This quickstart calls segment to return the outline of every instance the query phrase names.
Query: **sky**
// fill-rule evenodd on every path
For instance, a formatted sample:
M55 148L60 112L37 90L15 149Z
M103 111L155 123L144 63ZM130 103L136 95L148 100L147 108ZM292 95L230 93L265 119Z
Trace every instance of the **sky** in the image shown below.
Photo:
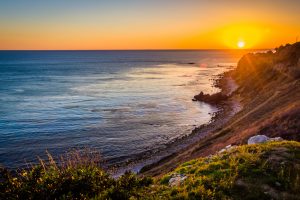
M0 50L57 50L68 49L72 50L87 49L91 50L98 49L216 49L239 48L254 48L258 49L273 48L282 44L295 42L300 35L300 0L294 0L182 0L102 0L53 0L49 1L37 0L0 0Z

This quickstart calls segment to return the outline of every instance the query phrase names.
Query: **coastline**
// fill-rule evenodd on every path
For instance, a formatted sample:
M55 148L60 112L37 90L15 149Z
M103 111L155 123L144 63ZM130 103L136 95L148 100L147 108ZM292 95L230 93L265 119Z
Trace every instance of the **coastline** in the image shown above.
M132 171L138 174L143 175L148 173L151 169L172 158L189 149L193 145L202 140L208 136L213 132L219 129L223 125L230 120L231 117L241 109L240 103L238 99L231 98L227 100L216 105L217 111L211 114L212 115L211 120L207 123L197 126L192 130L190 134L176 139L169 143L164 148L154 152L150 150L141 154L136 155L135 158L131 159L126 163L120 165L108 166L106 170L108 170L112 176L117 177L123 174L127 171ZM233 92L237 89L237 85L233 79L229 76L230 72L235 68L231 66L226 71L220 74L216 75L212 78L212 87L220 89L220 93L226 95L231 96Z
M248 138L254 135L263 134L272 137L280 137L291 140L300 140L298 132L300 125L297 120L300 113L300 94L299 79L300 74L299 70L300 62L296 59L291 59L289 55L296 55L300 46L299 43L292 46L287 45L277 52L254 53L244 55L239 61L236 68L213 77L214 82L213 86L219 88L224 95L228 95L228 97L218 105L219 110L213 114L210 122L197 127L189 134L175 139L158 150L144 152L140 154L135 154L133 159L129 159L124 163L110 167L104 166L104 169L108 171L114 176L120 175L127 171L132 171L143 175L158 176L168 172L184 162L192 159L210 155L215 153L229 145L236 145L245 144Z
M298 199L300 184L299 178L300 168L300 137L299 133L300 127L300 42L293 45L287 45L273 53L268 52L263 54L248 54L242 57L235 70L230 71L225 73L215 80L215 85L220 87L222 91L230 96L225 100L221 98L219 112L215 114L211 123L198 127L190 137L177 141L179 146L175 148L176 152L143 169L139 175L128 171L118 177L108 173L101 165L98 159L88 151L86 155L75 153L61 159L64 165L57 165L52 156L48 153L49 161L40 160L40 165L18 171L11 171L0 166L1 183L0 194L5 199L13 197L22 199L35 198L44 199L49 197L54 200L59 197L72 199L77 198L126 199L227 199ZM184 141L194 142L183 148ZM234 80L238 83L238 87L234 84ZM210 98L215 94L205 96ZM207 135L200 135L206 131ZM213 103L217 102L213 99Z
M62 73L61 81L56 81L51 85L52 73L45 73L46 79L41 81L45 86L40 86L43 91L53 91L49 97L45 98L46 92L39 95L37 91L32 94L30 89L36 82L39 76L34 74L28 74L29 82L19 87L12 87L12 100L20 98L23 103L23 98L32 95L32 99L25 99L31 106L16 106L19 101L10 101L4 102L2 110L8 121L0 121L4 136L1 141L4 150L0 160L3 165L13 169L25 167L27 162L37 163L36 155L46 158L45 148L55 156L59 156L74 148L79 149L87 147L95 147L100 151L107 165L126 164L137 156L144 156L144 151L148 154L164 147L175 140L189 134L198 125L209 122L212 113L216 112L216 108L203 103L192 102L191 98L200 90L211 92L219 90L211 87L214 75L226 70L240 56L241 52L235 53L232 59L228 52L213 51L209 52L203 51L191 52L182 51L163 54L159 52L152 52L159 56L156 63L148 62L152 54L140 52L137 56L145 56L137 59L148 64L144 66L139 62L135 62L136 58L126 64L113 63L113 71L123 69L118 73L110 73L102 68L102 64L96 69L89 65L85 73L88 78L76 77L71 78ZM196 63L195 59L201 60L207 57L208 66L200 66L200 61ZM102 80L102 75L93 76L94 70L99 70L106 74ZM100 63L105 57L94 53L92 58L97 58ZM57 65L61 66L66 56L62 56ZM32 112L37 113L26 120L25 116ZM43 71L36 70L33 72L44 76ZM5 91L2 101L10 96ZM32 149L31 141L39 145ZM108 87L110 87L105 94L100 93ZM70 80L74 84L68 90ZM188 64L186 60L195 62L194 64ZM220 68L216 63L224 63ZM75 68L75 72L79 73L80 69ZM76 54L81 62L83 58ZM54 53L55 58L61 53ZM121 56L127 59L127 54L122 55ZM12 115L20 111L20 115ZM7 127L6 123L13 123ZM216 55L221 55L215 60ZM44 62L44 56L40 62ZM42 70L40 63L38 68ZM113 82L111 86L106 84ZM34 138L29 135L35 134ZM73 64L67 67L72 68ZM65 54L69 58L69 53ZM5 89L5 84L1 87Z
M220 113L216 114L216 121L225 122L217 124L213 122L209 125L215 128L207 131L204 137L192 137L195 142L174 154L156 163L146 167L141 171L141 175L152 176L160 176L171 171L184 162L201 157L212 155L229 145L242 145L247 143L248 138L257 135L265 135L268 137L280 137L286 140L292 140L299 141L300 137L299 133L300 127L299 119L300 113L300 84L299 80L300 74L300 62L299 58L300 54L300 42L291 45L289 44L276 48L275 52L270 51L263 53L250 53L243 56L239 61L235 69L224 74L217 82L222 91L231 93L226 103L233 106L228 106ZM236 81L238 87L234 92L230 91L228 86L232 84L232 80ZM201 128L196 131L196 136L201 135ZM236 111L233 105L239 105Z
M183 138L180 138L167 146L169 146L164 153L165 155L161 157L155 161L149 164L144 165L141 169L137 171L140 175L153 176L159 176L170 170L175 169L180 163L192 159L189 157L185 158L179 163L175 163L171 162L171 166L167 163L175 158L179 156L183 153L190 150L195 146L202 140L204 140L214 132L220 129L225 124L238 112L243 108L239 99L232 96L233 92L239 87L235 82L231 76L232 69L228 70L216 76L213 80L213 87L219 88L221 93L229 97L226 101L222 102L217 105L218 111L212 114L211 120L207 123L196 127L192 130L191 134Z

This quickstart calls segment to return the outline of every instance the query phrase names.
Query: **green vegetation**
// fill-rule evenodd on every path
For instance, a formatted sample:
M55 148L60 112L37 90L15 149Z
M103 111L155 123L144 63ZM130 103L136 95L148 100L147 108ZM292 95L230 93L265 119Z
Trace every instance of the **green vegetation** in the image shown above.
M29 170L23 170L15 174L1 168L0 185L0 199L300 199L300 143L292 141L284 141L282 142L269 142L264 144L240 146L216 155L189 161L180 166L172 172L159 178L150 178L140 177L130 173L126 173L117 179L111 177L99 167L96 162L79 162L57 166L51 157L47 166L42 161L40 165L33 167ZM187 178L178 185L173 187L169 186L169 181L175 174L181 174Z
M272 142L256 145L246 145L234 148L224 153L208 157L190 161L177 168L175 172L186 175L187 178L181 186L170 189L167 184L173 172L165 176L161 179L160 183L167 186L159 191L167 199L258 199L300 199L300 143L296 142L285 142Z
M152 183L152 179L148 178L139 178L133 173L127 172L122 176L117 179L114 179L99 166L99 161L98 156L85 152L82 154L78 152L71 152L71 153L60 159L60 165L58 166L50 154L48 154L49 160L47 163L41 160L40 164L32 167L28 170L22 170L19 172L12 173L3 168L0 168L0 199L83 199L128 199L132 197L140 198L140 190L145 188Z

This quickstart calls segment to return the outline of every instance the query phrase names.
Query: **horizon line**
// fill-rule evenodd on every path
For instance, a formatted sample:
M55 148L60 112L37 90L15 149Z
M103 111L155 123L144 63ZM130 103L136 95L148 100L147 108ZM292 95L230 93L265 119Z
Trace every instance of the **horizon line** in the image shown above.
M191 51L208 50L270 50L275 48L206 48L200 49L202 48L192 49L184 49L177 48L179 49L0 49L0 51L183 51L183 50L187 51Z

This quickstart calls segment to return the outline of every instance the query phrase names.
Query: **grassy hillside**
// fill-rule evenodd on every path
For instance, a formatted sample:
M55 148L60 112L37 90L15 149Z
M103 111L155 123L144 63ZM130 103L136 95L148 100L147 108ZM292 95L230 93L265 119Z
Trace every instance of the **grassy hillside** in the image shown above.
M183 174L187 177L180 186L171 188L167 186L158 192L168 199L170 198L179 199L300 199L300 143L296 142L270 142L270 143L255 145L244 145L216 155L198 159L187 162L180 166L174 171L160 179L160 184L167 184L173 173Z
M47 166L43 164L36 166L29 170L23 170L17 173L10 172L1 168L0 199L300 199L300 142L284 141L282 142L269 142L264 144L240 146L212 156L192 160L183 164L173 171L159 178L153 178L139 177L130 173L126 173L117 179L111 177L99 167L93 163L89 164L82 164L60 167L53 162ZM185 178L172 186L168 183L173 176L180 175Z

